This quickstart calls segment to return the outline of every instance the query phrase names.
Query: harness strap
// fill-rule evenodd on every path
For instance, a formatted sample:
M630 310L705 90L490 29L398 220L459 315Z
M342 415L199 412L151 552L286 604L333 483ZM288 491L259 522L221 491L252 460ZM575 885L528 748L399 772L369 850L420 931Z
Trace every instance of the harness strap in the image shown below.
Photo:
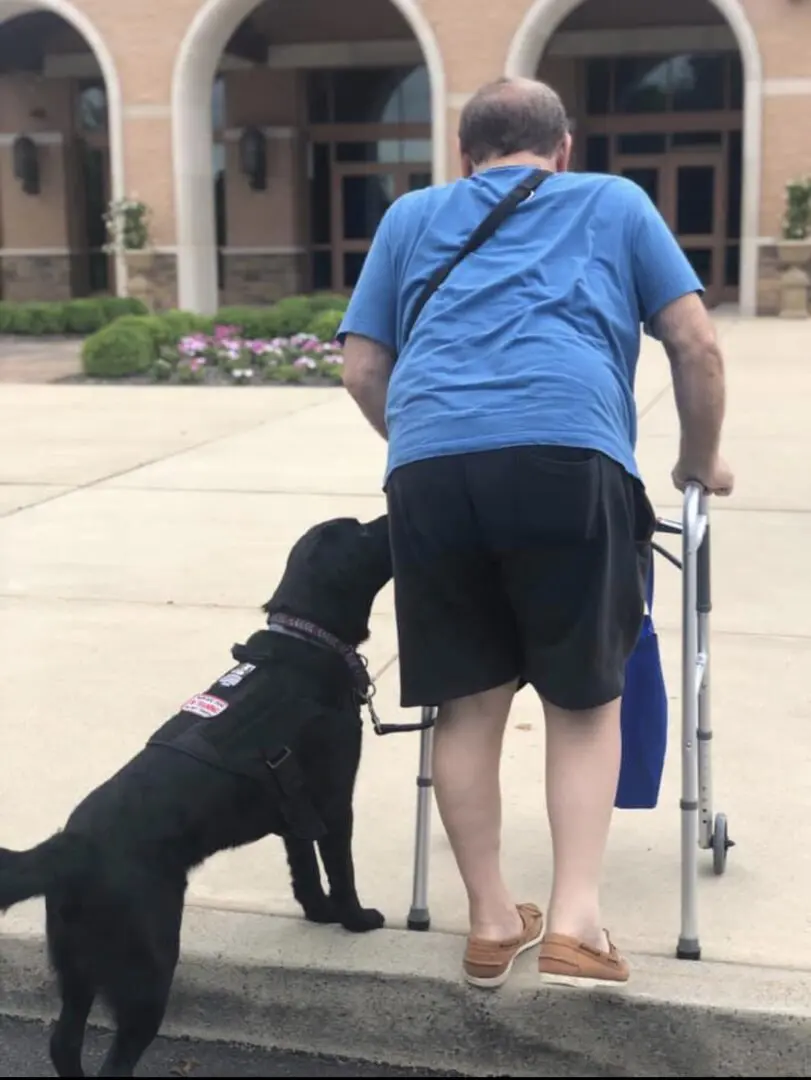
M198 732L193 729L171 740L153 738L148 741L147 746L159 747L181 753L218 770L240 778L263 782L271 779L277 788L279 808L293 835L300 838L314 841L322 838L328 831L312 804L303 776L293 753L287 746L273 756L265 759L254 769L241 769L230 766Z

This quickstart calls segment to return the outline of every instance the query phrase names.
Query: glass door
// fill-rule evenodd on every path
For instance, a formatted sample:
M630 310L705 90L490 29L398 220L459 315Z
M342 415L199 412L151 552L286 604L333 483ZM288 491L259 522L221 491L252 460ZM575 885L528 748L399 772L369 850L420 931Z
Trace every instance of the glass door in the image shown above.
M658 208L705 287L704 301L710 308L720 302L724 290L725 272L726 219L724 213L725 170L724 155L719 151L679 151L656 157L616 156L614 166L615 172L633 181L643 188Z
M724 286L725 266L726 224L723 201L725 188L723 155L716 152L688 152L671 155L670 160L672 199L670 224L686 255L705 287L705 302L709 308L719 303Z
M617 174L631 180L643 189L663 214L663 205L666 200L665 167L666 159L660 155L650 157L634 155L615 157L613 172Z
M349 291L355 286L373 238L383 216L393 201L405 193L431 185L431 167L418 163L353 162L335 166L333 173L332 198L332 286L339 291Z
M107 237L105 217L111 197L110 182L110 157L108 145L97 138L89 136L78 140L80 158L78 171L81 179L82 217L84 225L82 246L84 251L81 294L93 295L115 294L115 260L105 249Z

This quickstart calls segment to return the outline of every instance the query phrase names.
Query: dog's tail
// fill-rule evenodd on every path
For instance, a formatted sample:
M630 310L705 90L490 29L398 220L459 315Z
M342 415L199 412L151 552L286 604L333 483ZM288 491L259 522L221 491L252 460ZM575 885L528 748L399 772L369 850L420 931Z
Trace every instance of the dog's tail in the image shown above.
M82 838L70 834L59 832L34 848L24 851L14 851L0 847L0 911L4 911L16 904L28 899L41 896L81 876L87 866L87 849Z

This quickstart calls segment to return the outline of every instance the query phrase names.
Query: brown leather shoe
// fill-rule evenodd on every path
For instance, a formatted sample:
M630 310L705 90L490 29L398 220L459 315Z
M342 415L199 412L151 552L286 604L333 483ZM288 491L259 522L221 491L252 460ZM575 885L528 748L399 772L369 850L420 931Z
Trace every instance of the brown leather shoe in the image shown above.
M466 981L471 985L481 988L498 988L508 979L517 956L536 945L541 939L543 931L543 916L538 907L530 902L516 906L524 927L520 936L504 941L496 941L469 936L463 964Z
M609 952L590 947L574 938L558 934L548 934L542 939L539 960L539 972L544 982L581 987L607 987L622 988L628 982L630 971L628 964L620 955L609 939Z

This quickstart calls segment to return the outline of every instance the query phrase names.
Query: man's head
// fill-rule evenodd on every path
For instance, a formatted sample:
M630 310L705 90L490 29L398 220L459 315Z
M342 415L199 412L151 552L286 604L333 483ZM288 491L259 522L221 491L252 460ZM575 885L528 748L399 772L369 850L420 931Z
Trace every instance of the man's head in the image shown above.
M571 153L571 141L565 109L558 94L544 83L524 78L500 78L480 88L465 105L460 118L459 141L464 175L468 176L480 169L510 162L544 165L554 171L566 171Z

